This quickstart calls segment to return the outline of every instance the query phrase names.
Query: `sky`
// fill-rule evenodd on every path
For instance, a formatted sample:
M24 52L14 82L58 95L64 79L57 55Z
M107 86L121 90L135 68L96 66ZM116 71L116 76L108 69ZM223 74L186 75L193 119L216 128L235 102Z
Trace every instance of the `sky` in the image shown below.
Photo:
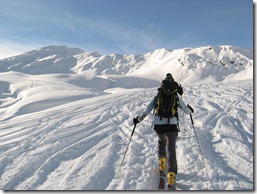
M197 47L211 45L229 45L253 48L253 0L0 0L0 59L20 54L49 45L63 45L80 48L87 52L92 52L96 51L102 54L144 54L160 48L165 48L170 50L191 47Z

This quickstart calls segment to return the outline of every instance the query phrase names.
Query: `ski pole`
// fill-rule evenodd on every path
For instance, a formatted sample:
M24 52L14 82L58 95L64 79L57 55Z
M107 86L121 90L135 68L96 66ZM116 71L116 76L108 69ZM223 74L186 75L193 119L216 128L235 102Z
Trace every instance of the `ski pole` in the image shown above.
M183 121L185 121L184 114L184 113L185 112L181 111L182 117L182 123L186 123ZM183 100L182 95L181 93L180 97L181 95L181 100ZM185 131L185 128L183 126L183 131ZM181 84L180 85L181 87Z
M199 149L201 156L202 161L204 165L204 169L206 167L203 156L199 142L197 136L196 131L194 125L193 119L191 113L190 116L193 128L194 133L198 144Z
M133 129L132 132L131 137L130 135L129 143L128 144L125 152L121 163L120 166L118 173L119 174L123 163L127 152L128 150L128 148L129 146L133 135L136 127L136 124L135 124Z

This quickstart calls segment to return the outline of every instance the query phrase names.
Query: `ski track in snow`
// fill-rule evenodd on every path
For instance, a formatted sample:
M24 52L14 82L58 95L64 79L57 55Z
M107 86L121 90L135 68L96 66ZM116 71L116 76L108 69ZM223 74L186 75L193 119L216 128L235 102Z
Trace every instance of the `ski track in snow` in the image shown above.
M141 114L156 92L156 88L124 91L120 93L108 94L76 101L33 113L26 114L2 121L0 125L0 187L4 190L134 190L157 190L158 182L157 136L151 126L152 122L150 114L142 123L137 125L136 130L124 161L121 172L117 174L133 128L133 117ZM181 190L253 190L253 82L249 81L222 83L185 85L183 99L187 103L194 107L195 111L193 115L195 128L204 158L205 168L202 160L189 116L180 112L180 131L177 143L177 154L178 164L177 187Z

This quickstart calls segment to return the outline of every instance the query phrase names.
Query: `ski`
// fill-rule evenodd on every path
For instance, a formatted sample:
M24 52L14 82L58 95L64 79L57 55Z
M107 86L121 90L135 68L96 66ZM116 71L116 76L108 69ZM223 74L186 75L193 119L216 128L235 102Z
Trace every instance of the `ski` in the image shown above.
M163 190L164 188L165 190L165 174L164 170L160 170L160 174L159 185L159 189Z
M159 184L159 189L161 190L165 189L165 181L163 177L160 177Z
M176 187L176 185L171 186L167 184L167 187L165 187L166 183L165 185L165 178L164 177L160 177L159 182L159 188L158 186L159 190L167 190L171 191L175 190L173 191L177 190Z
M171 186L172 185L167 185L168 190L176 190L176 186L175 185Z

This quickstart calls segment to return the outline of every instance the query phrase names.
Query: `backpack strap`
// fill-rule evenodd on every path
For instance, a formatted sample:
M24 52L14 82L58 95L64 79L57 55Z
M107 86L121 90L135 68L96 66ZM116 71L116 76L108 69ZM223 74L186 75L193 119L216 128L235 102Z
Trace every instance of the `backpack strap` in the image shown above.
M158 113L160 109L161 111L163 107L163 102L162 98L161 91L159 91L157 101L156 106L158 106L158 111L157 109ZM158 115L160 118L160 120L162 120L162 116Z
M153 111L153 115L155 115L155 110L157 106L157 102L159 94L159 91L158 93L154 99L153 104L153 108L154 106Z
M155 108L157 104L157 98L158 100L159 91L158 93L154 99L153 104L154 108Z

